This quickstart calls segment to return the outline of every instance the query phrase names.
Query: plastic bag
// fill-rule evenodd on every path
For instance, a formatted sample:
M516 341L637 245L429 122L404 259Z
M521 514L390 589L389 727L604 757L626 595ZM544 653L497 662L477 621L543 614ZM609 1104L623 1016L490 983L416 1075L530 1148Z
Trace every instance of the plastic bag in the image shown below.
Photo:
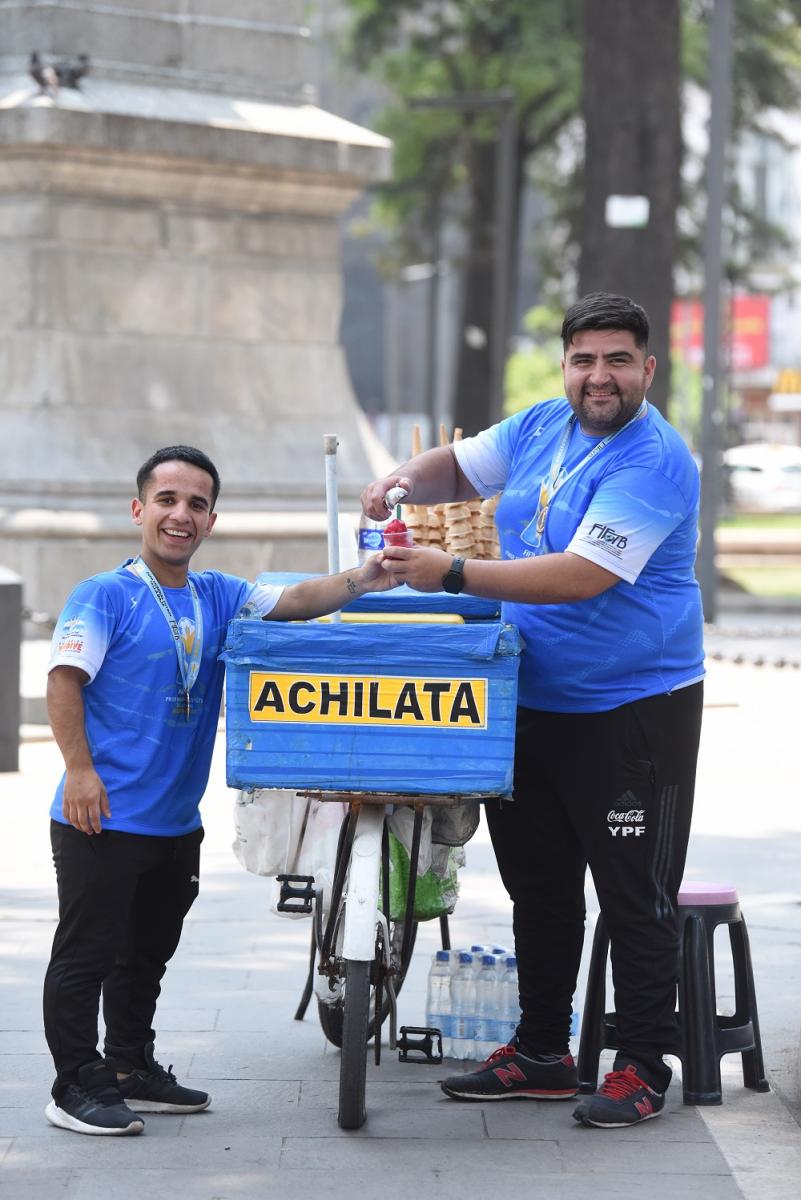
M235 856L248 871L272 878L282 873L313 876L316 888L323 889L324 909L331 891L340 827L347 810L346 803L315 800L299 796L295 792L266 789L239 792L234 808L235 839L233 845ZM276 884L271 909L276 912L280 885ZM284 916L306 915L280 913Z
M480 823L480 801L475 798L467 797L452 805L437 805L432 807L432 816L431 839L434 844L455 847L465 845L474 835Z
M293 839L292 821L295 795L292 791L255 790L238 792L234 807L234 821L235 837L232 848L237 859L249 872L265 876L274 876L285 871Z
M433 813L432 808L425 808L423 816L414 903L414 919L418 921L430 920L453 912L458 896L458 869L466 863L463 848L432 844L431 836ZM405 916L407 899L414 814L413 808L403 806L397 809L388 819L389 828L390 910L392 919L399 920Z

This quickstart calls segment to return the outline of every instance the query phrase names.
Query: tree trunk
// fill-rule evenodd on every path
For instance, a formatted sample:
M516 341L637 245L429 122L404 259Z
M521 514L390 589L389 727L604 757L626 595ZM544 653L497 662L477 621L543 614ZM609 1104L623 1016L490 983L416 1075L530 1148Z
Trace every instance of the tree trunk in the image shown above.
M674 0L583 0L583 84L582 105L586 134L583 202L580 233L579 294L600 290L628 295L646 309L651 323L651 350L657 360L657 372L648 397L663 413L667 410L670 376L669 339L681 157L680 110L680 1ZM613 228L606 224L606 197L614 194L646 196L650 204L649 222L645 228Z
M457 358L454 409L454 423L469 437L487 426L490 407L492 320L493 316L494 246L494 188L497 148L494 143L473 142L470 147L468 162L469 213L463 279L462 307Z

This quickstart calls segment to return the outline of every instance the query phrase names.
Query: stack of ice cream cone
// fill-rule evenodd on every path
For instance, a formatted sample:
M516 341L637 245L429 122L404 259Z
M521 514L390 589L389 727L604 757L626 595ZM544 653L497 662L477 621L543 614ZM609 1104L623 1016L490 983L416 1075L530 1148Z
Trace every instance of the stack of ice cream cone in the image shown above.
M416 545L441 548L456 556L483 559L498 559L500 555L498 539L494 518L499 496L486 500L476 498L469 501L435 505L411 504L403 505L403 519ZM420 426L414 425L412 435L412 458L422 451ZM447 446L450 442L444 425L440 425L440 445ZM457 428L454 433L453 441L461 440L462 430Z
M493 497L480 501L478 515L473 527L477 550L476 557L483 559L500 559L500 547L497 529L494 516L500 497L500 492Z

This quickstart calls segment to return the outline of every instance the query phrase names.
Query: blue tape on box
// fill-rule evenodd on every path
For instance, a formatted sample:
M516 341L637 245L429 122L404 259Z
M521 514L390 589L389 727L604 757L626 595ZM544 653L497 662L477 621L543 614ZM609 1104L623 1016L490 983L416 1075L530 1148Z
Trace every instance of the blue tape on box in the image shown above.
M226 721L227 733L226 764L229 787L389 792L409 794L507 795L511 791L520 636L514 627L493 621L452 625L287 623L253 620L231 621L222 657L227 665Z

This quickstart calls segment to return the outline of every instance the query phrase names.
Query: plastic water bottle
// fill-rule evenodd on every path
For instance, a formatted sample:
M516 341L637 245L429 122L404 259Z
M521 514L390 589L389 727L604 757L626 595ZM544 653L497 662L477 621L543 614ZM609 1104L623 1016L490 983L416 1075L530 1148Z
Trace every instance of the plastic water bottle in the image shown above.
M496 959L493 954L484 954L482 958L479 972L476 982L476 1014L474 1048L474 1057L479 1061L485 1061L498 1045L496 1038L498 1029L499 989Z
M497 966L496 968L499 980L502 976L505 969L505 959L514 953L506 947L494 944L488 952L495 956Z
M473 957L473 974L476 979L480 972L482 964L482 959L484 955L490 953L490 947L482 944L473 944L470 948L470 952Z
M357 542L357 560L361 566L369 557L383 549L384 544L383 531L383 524L362 514L359 522Z
M452 1005L451 1052L454 1059L464 1060L470 1058L473 1052L475 1013L475 981L473 975L473 957L470 952L462 951L459 955L459 962L451 984Z
M518 1024L520 1020L519 993L516 957L510 955L505 959L504 968L499 987L497 1039L500 1045L509 1043L516 1034Z
M451 1033L452 1017L450 951L441 949L433 956L428 978L426 1008L426 1023L428 1027L439 1028L442 1036L442 1046L443 1056L452 1057Z

